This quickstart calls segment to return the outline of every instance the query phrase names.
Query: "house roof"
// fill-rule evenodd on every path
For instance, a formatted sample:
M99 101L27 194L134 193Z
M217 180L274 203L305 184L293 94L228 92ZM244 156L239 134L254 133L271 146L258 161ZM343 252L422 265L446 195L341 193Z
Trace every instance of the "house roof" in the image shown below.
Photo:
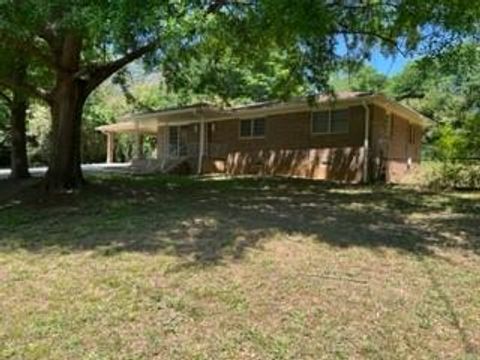
M296 97L287 102L279 100L260 102L238 106L232 109L238 111L242 110L263 108L274 107L282 104L289 103L310 101L312 103L324 103L347 100L352 99L357 99L363 97L370 96L373 94L369 92L360 92L345 91L341 92L338 92L332 95L328 94L319 94L314 96L310 98L306 97Z
M223 108L206 102L200 102L186 106L165 108L161 110L127 115L123 117L116 123L97 127L97 131L108 132L132 132L136 131L156 133L157 128L168 124L181 125L186 125L203 121L209 122L216 121L247 118L305 111L319 110L331 108L339 108L347 106L366 104L374 104L384 108L424 127L428 126L431 121L413 109L390 99L383 95L364 92L339 92L332 95L323 94L310 97L299 97L286 101L273 101L259 102L240 106Z

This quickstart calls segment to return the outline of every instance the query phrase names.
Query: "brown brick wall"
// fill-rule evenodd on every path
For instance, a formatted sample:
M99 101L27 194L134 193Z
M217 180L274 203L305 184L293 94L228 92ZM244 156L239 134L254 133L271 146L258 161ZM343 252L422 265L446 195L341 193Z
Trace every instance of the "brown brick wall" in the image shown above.
M207 126L207 132L209 156L204 161L204 172L225 172L233 174L253 174L293 176L354 182L361 182L363 170L364 113L363 106L350 107L349 133L345 134L316 135L311 133L311 112L306 112L278 115L266 117L266 137L259 139L240 139L240 120L219 121ZM409 125L406 119L393 115L393 137L389 134L386 118L385 110L376 106L370 106L370 140L369 173L371 179L384 180L397 183L408 171L408 157L412 157L412 166L420 161L421 127L416 126L415 144L409 144ZM189 142L198 143L198 129L194 131L196 124L186 128Z
M209 142L216 144L217 149L222 149L205 162L205 171L219 171L234 174L255 174L293 176L354 182L360 182L362 177L364 125L362 106L357 106L349 109L349 132L345 134L337 134L319 135L311 133L311 112L306 112L278 115L267 117L265 137L258 139L241 139L239 135L240 127L240 120L233 120L216 122L213 131L209 131Z
M408 120L392 113L392 125L391 133L389 132L386 111L382 108L374 106L373 112L370 147L370 173L374 180L378 179L390 182L400 182L405 175L420 162L421 143L423 132L422 128L417 125L410 125ZM414 144L410 144L409 136L410 126L414 126L415 132ZM408 159L411 156L411 165L409 168Z
M385 158L388 151L388 140L386 136L387 129L385 119L385 112L383 108L375 106L370 106L370 126L369 149L369 181L383 181L385 178Z
M283 149L250 151L246 152L240 151L229 153L224 165L225 171L230 174L242 174L273 175L299 177L331 180L354 183L362 180L363 149L356 147L340 147L338 148Z
M215 124L215 128L211 135L211 139L212 143L226 144L225 153L227 154L233 151L249 151L279 149L296 149L362 146L364 126L363 121L363 109L360 107L352 107L350 110L350 128L348 134L315 135L311 133L311 112L305 112L271 116L266 118L266 134L264 138L258 139L240 139L239 134L240 120L232 120L217 122Z

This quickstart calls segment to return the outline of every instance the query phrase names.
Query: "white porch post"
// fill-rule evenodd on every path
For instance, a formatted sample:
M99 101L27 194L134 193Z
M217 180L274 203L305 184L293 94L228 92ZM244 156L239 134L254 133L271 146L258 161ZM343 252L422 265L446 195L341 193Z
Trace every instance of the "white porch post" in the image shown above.
M156 158L157 160L161 159L162 155L162 144L163 140L161 132L161 127L157 122L156 144Z
M203 170L203 160L205 149L205 122L203 116L202 117L200 121L199 140L199 150L198 161L198 165L197 174L201 174Z
M139 123L137 120L135 123L135 158L138 159L143 159L143 137L140 131L139 124Z
M162 164L161 166L162 170L165 169L166 163L169 156L169 125L167 121L164 128L163 141L163 153Z
M364 132L363 161L363 172L362 179L364 183L368 183L369 177L368 171L369 169L369 148L370 126L370 109L367 103L363 102L362 104L364 108Z
M107 157L106 162L109 163L113 163L114 161L114 133L110 132L108 132L106 133L107 137Z

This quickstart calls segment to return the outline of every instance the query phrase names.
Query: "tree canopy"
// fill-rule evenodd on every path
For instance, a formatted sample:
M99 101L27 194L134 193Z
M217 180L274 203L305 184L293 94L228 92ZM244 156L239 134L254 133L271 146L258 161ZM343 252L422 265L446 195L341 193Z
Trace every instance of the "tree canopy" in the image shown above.
M371 65L363 64L361 66L357 66L350 70L344 70L334 73L330 81L331 86L337 91L350 90L354 91L375 92L384 92L388 82L388 77L374 69Z
M199 93L215 94L225 101L233 97L252 96L265 97L285 97L296 92L315 92L327 89L331 72L348 62L357 62L368 57L376 46L386 53L409 52L437 55L468 38L478 40L480 9L474 2L442 0L427 2L405 0L391 1L358 1L344 2L300 0L295 2L288 0L180 0L172 1L150 0L139 2L135 0L101 1L82 0L0 0L0 49L9 49L13 58L24 57L32 70L26 82L19 86L8 75L8 65L0 59L0 87L17 88L48 103L52 114L52 146L47 185L52 188L76 187L82 183L81 168L81 126L84 106L91 93L108 78L139 57L150 69L158 66L168 84L179 90L191 89ZM343 55L338 52L338 44L343 43L347 51Z
M451 49L440 57L435 59L427 58L420 59L410 64L403 72L391 79L389 90L391 96L403 101L433 119L436 123L429 133L429 141L436 145L433 149L434 155L444 158L480 158L480 46L476 43L468 43Z
M439 57L422 57L408 63L400 73L388 78L366 65L360 67L349 73L341 72L333 76L331 83L335 90L347 90L383 92L388 96L406 104L432 119L435 123L428 131L426 139L428 156L444 159L480 159L480 47L478 43L468 42L448 49Z

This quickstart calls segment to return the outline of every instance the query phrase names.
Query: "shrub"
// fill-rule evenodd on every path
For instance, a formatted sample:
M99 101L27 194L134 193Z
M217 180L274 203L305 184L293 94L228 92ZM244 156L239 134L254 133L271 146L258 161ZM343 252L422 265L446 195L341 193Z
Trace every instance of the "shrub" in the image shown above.
M415 182L421 185L435 190L450 189L480 189L480 162L466 162L444 161L431 161L423 163L413 176Z

